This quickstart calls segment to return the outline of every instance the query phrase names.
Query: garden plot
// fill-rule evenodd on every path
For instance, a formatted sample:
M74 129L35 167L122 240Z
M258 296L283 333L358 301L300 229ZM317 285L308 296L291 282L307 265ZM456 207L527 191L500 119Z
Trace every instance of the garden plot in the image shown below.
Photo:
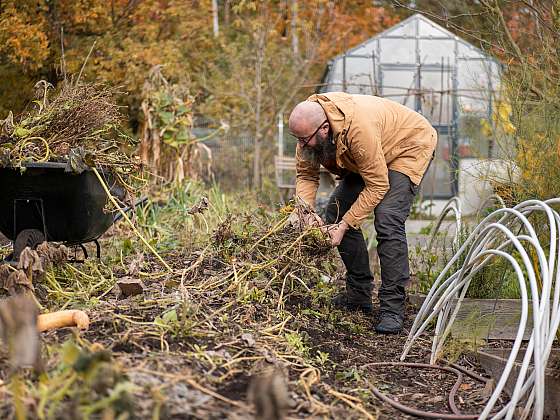
M46 270L44 277L33 284L42 312L64 309L84 309L90 316L89 331L66 329L42 334L42 355L45 373L39 376L26 369L12 372L5 353L0 366L2 377L0 413L5 418L21 415L42 418L186 418L249 418L255 414L265 418L293 417L403 418L407 417L383 404L371 393L370 383L404 403L426 409L448 412L448 395L456 378L444 372L394 367L361 369L365 363L395 361L402 351L405 335L379 336L373 332L373 320L358 314L347 314L330 308L329 301L343 280L336 256L320 230L297 231L286 225L290 207L274 211L253 205L249 197L228 197L217 191L211 191L207 210L198 212L202 190L195 184L160 193L159 206L152 201L138 211L136 222L142 233L172 268L165 271L156 256L142 252L142 244L124 223L113 226L104 239L104 246L111 248L105 259L80 265L65 264ZM477 413L484 401L484 386L467 378L455 398L462 411ZM419 345L411 354L410 361L425 362L430 350ZM231 208L242 203L238 215L232 215Z

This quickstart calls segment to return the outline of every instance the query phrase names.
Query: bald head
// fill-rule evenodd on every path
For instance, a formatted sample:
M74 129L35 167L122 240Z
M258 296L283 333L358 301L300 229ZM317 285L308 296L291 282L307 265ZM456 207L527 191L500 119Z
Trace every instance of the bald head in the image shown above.
M323 109L317 102L307 101L303 101L296 105L292 111L289 118L289 126L290 132L299 137L309 136L322 123L327 119Z

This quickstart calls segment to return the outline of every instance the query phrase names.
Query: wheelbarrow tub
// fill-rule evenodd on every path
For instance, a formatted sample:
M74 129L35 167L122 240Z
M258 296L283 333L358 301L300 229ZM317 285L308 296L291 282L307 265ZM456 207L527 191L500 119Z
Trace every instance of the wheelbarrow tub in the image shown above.
M48 241L64 242L70 245L90 242L100 237L113 224L114 212L106 212L107 195L93 171L87 170L79 174L65 171L66 164L52 162L27 164L24 171L12 168L0 168L0 231L13 242L23 229L36 229L44 233ZM115 182L110 173L101 171L102 176L113 194L120 198L124 197L124 191Z

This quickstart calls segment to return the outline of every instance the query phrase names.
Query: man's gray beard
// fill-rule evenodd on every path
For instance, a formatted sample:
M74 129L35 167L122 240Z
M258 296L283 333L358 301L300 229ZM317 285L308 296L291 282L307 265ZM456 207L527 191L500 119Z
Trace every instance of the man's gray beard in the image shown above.
M314 165L317 165L322 162L332 161L332 160L336 159L336 144L332 142L331 138L327 138L317 143L314 147L304 147L302 150L302 155L303 159L310 162Z

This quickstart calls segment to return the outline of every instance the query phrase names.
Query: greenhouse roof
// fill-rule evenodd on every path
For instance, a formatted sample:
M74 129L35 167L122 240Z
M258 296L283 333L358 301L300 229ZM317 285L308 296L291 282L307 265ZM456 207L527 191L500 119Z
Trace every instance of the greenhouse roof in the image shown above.
M457 41L461 46L466 48L469 52L463 51L463 55L470 57L477 55L496 62L496 60L478 48L436 23L421 14L417 13L356 46L332 58L334 60L341 58L345 55L370 54L378 49L377 41L382 38L390 39L413 40L418 38L420 39L448 41L451 40Z

